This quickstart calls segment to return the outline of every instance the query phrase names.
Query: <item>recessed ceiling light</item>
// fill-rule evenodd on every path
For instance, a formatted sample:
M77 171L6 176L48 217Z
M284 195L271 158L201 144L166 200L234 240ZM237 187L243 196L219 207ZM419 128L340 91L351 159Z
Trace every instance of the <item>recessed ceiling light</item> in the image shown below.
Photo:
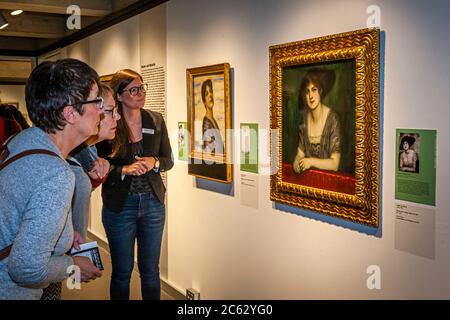
M22 11L24 10L14 10L16 11L12 11L11 14L12 15L18 15L24 12Z

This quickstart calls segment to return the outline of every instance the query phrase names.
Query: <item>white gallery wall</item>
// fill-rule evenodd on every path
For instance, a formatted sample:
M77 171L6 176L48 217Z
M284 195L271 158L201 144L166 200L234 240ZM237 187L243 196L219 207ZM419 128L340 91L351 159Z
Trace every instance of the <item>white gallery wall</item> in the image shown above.
M258 122L260 129L269 129L269 46L364 28L369 17L366 11L369 5L377 5L381 10L381 28L386 34L385 51L382 186L382 236L377 237L316 220L276 210L269 198L269 175L259 175L259 209L240 206L239 166L234 166L234 197L196 188L193 177L187 174L187 164L178 162L169 174L168 201L169 256L168 282L183 292L189 286L199 290L203 299L295 299L450 298L450 179L448 136L449 138L450 98L450 43L447 39L450 29L450 1L402 0L391 1L369 0L269 0L249 1L172 0L167 3L167 98L169 131L175 132L178 121L186 121L186 69L226 62L234 69L232 106L235 129L243 122ZM395 227L394 173L395 169L395 128L414 128L437 129L437 178L435 259L424 258L394 249ZM369 276L366 271L369 265L378 265L381 271L381 290L368 290L366 283ZM233 143L235 164L239 155L238 140ZM260 142L260 160L268 146ZM172 145L175 150L177 140L173 134Z

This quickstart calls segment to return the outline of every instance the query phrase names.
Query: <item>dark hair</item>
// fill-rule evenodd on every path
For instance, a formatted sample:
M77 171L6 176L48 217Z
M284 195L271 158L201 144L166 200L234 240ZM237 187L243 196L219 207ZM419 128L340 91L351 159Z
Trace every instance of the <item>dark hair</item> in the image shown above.
M213 91L213 87L212 82L209 78L202 83L201 91L201 95L203 103L205 103L206 95L206 87L209 86L211 90L211 92Z
M131 135L130 130L123 115L123 108L122 103L117 99L118 95L122 94L124 89L135 79L139 77L142 82L143 80L142 76L138 73L130 69L124 69L116 72L113 76L110 82L111 87L114 92L114 98L117 103L120 116L121 114L121 119L117 123L117 128L116 135L112 143L112 152L113 156L120 155L118 156L124 157L128 155L130 150L128 150L128 143L130 140Z
M28 111L29 116L34 125L49 133L54 133L58 130L63 130L66 123L63 114L63 110L66 106L71 105L82 115L85 109L79 103L87 99L94 83L98 83L98 76L97 72L84 62L74 59L62 59L54 62L47 61L40 64L33 70L26 84L25 91L26 106Z
M400 150L404 149L403 148L403 145L405 141L406 141L411 149L412 146L415 142L415 138L411 136L407 135L406 135L402 137L400 145Z
M21 129L25 129L30 127L30 126L21 112L14 105L10 104L0 104L0 117L6 118L15 121L20 125Z
M336 76L334 71L330 69L317 68L309 69L303 78L299 90L299 99L298 103L301 110L306 104L305 97L306 87L311 83L319 89L319 94L322 101L332 88L334 84Z

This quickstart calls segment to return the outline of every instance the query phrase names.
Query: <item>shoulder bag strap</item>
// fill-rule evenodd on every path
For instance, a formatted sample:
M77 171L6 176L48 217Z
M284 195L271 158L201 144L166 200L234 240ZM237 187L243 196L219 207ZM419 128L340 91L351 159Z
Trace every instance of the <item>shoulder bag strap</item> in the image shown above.
M58 157L60 156L51 151L43 149L30 149L17 154L0 164L0 170L4 169L5 167L14 162L26 156L33 154L46 154L52 156Z
M19 159L32 154L46 154L52 156L59 157L57 154L51 151L43 149L31 149L20 153L12 157L6 161L0 164L0 170L4 169L7 166L15 161L19 160ZM12 244L0 250L0 261L1 261L9 256L12 246ZM7 146L6 148L7 143L12 139L10 139L5 143L3 144L2 149L3 152L7 151Z
M9 256L12 246L13 245L10 245L4 248L5 249L0 250L0 261L1 261Z

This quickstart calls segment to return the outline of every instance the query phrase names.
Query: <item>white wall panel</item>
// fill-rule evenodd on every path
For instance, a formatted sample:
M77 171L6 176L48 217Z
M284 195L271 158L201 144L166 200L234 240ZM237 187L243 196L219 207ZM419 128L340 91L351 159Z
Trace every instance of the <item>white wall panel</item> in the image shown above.
M168 120L169 130L175 130L177 121L186 121L186 85L185 72L186 68L229 62L234 71L233 117L235 128L242 122L259 122L261 130L269 127L269 46L289 42L364 28L368 17L366 10L369 5L376 4L381 8L381 29L386 32L385 75L382 216L382 238L370 236L352 230L273 209L269 196L269 176L260 176L259 210L241 206L239 199L238 167L234 169L235 196L231 197L195 188L185 164L177 164L169 175L169 204L171 218L169 222L169 282L183 291L190 286L198 289L204 299L277 298L295 299L312 298L450 298L450 235L449 162L449 149L446 142L450 130L447 124L449 118L450 46L444 35L450 31L448 16L450 5L448 1L313 0L297 1L283 0L242 1L172 0L167 5ZM434 261L394 249L394 190L395 132L396 127L433 128L438 130L437 192L436 213L436 257ZM372 264L380 266L382 274L382 290L368 290L366 268Z

